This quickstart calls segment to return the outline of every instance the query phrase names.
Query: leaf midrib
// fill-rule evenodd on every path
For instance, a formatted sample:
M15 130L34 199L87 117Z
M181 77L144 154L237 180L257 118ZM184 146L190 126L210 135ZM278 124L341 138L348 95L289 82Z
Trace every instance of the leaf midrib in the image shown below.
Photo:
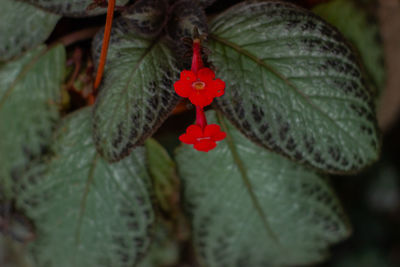
M140 57L130 73L130 77L129 78L126 82L122 89L123 95L126 95L126 93L129 89L131 83L135 75L143 61L156 45L159 39L160 38L155 38L146 49L144 49L143 53ZM117 107L112 110L111 118L114 120L116 112L117 112ZM107 135L109 136L112 135L112 131L115 127L108 127ZM126 110L124 115L129 115L129 108L124 110ZM120 100L124 99L126 98L120 98L119 105L123 105L123 101ZM112 87L109 87L109 91L110 89ZM101 94L100 97L102 96Z
M76 244L79 245L80 239L80 231L82 226L84 214L85 214L87 197L88 197L91 184L93 183L94 177L94 173L99 157L100 157L98 153L95 153L91 162L87 177L83 194L81 199L80 210L78 217L78 220L76 230Z
M222 114L217 110L217 119L226 133L226 140L233 159L239 171L241 177L245 185L250 197L253 204L262 222L267 233L278 246L280 242L278 238L272 229L268 222L267 217L260 204L256 195L254 191L250 180L247 174L246 168L237 151L232 137L227 126L224 121Z
M304 100L304 102L308 104L331 122L331 124L342 132L346 134L350 139L359 144L368 150L367 146L364 142L359 142L357 138L353 137L350 133L341 128L339 124L311 101L307 95L302 92L292 83L272 67L248 51L242 48L236 44L229 41L223 38L219 37L214 34L210 34L209 37L220 43L233 49L238 53L247 57L255 62L269 71L274 75L281 80L293 90L297 94Z

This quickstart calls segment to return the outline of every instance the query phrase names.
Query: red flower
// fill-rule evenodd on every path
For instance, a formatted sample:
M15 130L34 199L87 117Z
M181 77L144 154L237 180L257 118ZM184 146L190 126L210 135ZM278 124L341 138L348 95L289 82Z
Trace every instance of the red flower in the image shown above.
M225 82L220 79L215 79L215 73L211 69L207 68L202 68L196 73L188 70L184 70L181 72L180 79L174 83L174 87L177 94L182 97L189 98L192 104L202 107L209 105L213 100L214 97L218 97L224 95Z
M219 125L211 124L204 127L204 132L199 125L190 125L187 129L185 134L183 134L178 138L184 143L189 144L193 144L196 150L201 151L207 152L212 149L216 147L216 141L221 141L226 137L226 133L221 131Z

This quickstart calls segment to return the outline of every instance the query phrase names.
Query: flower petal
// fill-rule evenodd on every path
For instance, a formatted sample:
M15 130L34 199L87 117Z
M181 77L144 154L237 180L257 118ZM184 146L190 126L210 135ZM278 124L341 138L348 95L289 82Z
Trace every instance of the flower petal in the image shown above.
M189 70L183 70L180 74L180 80L184 81L193 82L196 80L196 76L195 73Z
M195 138L199 138L203 137L203 132L200 126L196 124L192 125L191 125L186 129L186 133L192 137Z
M179 139L180 141L186 144L195 144L197 141L197 139L193 137L188 134L185 133L181 135L180 134Z
M212 103L213 99L209 94L210 93L199 93L198 91L196 92L192 92L192 93L189 97L189 99L193 105L199 106L202 107L209 105Z
M184 97L189 97L190 93L191 95L192 89L191 82L186 81L182 80L179 80L174 83L174 87L175 91L179 96Z
M226 133L221 131L221 132L218 133L212 136L212 139L215 141L220 141L226 138Z
M201 68L197 73L197 78L201 80L202 81L207 82L211 81L215 78L215 74L211 69L207 68Z
M216 97L222 96L224 94L225 82L220 79L217 79L212 81L207 84L207 88L213 92Z
M220 126L216 124L210 124L206 126L204 130L204 136L211 137L216 134L217 134L222 131L220 131Z
M207 152L211 150L216 147L216 143L214 141L208 140L202 140L194 145L194 148L199 151Z
M204 136L207 136L212 138L212 140L216 141L220 141L226 138L226 133L221 131L220 128L220 126L216 124L209 124L211 125L207 125L204 130Z

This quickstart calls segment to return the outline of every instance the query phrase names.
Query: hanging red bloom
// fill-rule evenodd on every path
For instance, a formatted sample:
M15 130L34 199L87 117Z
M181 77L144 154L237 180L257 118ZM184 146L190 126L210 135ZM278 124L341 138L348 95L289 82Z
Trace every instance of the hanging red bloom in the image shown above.
M181 72L180 79L174 83L174 87L177 94L182 97L189 98L192 104L202 107L212 104L213 98L221 96L224 94L225 82L220 79L215 79L215 73L211 69L207 68L203 68L197 71L197 75L194 71L184 70Z
M182 134L179 138L183 143L189 144L193 144L195 149L199 151L207 152L212 149L216 147L216 141L221 141L226 137L226 133L221 131L219 125L214 124L210 124L205 126L204 131L202 129L199 125L191 125L187 128L186 133Z

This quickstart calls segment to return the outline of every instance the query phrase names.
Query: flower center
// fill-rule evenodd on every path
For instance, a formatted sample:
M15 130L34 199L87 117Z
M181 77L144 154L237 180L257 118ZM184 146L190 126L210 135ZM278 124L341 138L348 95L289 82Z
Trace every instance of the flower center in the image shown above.
M205 83L200 81L197 81L192 84L192 85L194 89L199 90L203 90L205 87Z

